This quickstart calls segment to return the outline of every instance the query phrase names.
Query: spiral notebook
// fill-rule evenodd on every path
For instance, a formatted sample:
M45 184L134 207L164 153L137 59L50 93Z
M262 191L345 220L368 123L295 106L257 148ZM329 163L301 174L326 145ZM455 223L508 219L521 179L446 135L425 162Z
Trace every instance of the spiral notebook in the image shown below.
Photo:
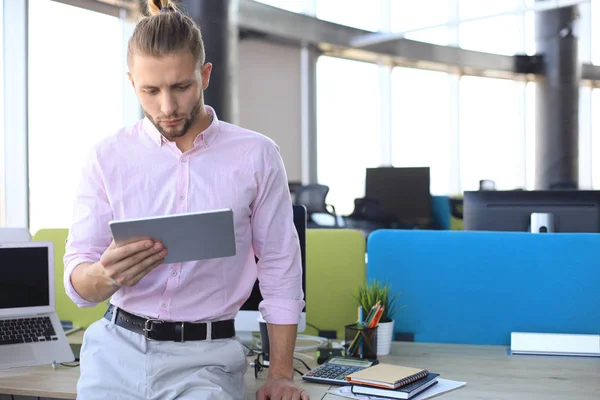
M346 380L351 383L359 385L363 385L393 389L403 386L427 376L429 372L425 369L388 364L381 363L371 367L355 372L346 376Z

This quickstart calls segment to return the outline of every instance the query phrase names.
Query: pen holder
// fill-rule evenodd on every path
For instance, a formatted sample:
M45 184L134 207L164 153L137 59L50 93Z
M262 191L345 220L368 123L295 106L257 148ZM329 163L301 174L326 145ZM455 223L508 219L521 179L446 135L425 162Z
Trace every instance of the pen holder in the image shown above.
M355 323L345 326L345 343L344 347L347 356L356 358L377 360L377 328L366 328Z

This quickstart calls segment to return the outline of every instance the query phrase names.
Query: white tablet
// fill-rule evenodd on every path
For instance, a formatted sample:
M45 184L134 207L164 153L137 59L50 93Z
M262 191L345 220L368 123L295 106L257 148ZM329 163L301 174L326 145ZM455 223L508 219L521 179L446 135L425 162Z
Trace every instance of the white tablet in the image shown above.
M223 209L200 212L166 215L165 216L114 220L109 223L115 242L118 246L140 240L149 238L162 243L168 251L164 263L173 263L217 258L234 256L236 252L235 234L233 214L232 209Z

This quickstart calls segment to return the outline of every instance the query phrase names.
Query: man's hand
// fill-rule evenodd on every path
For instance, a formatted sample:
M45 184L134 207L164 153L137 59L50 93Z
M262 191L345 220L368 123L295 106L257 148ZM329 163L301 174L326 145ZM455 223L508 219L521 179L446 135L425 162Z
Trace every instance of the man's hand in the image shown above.
M161 243L148 240L143 240L117 247L114 240L102 256L96 267L98 272L114 285L118 287L125 286L132 286L138 283L144 276L157 267L163 262L167 252Z
M264 385L258 390L256 397L257 400L310 400L310 399L307 393L295 385L292 380L285 378L279 378L269 377Z
M100 261L92 263L91 262L79 264L73 271L71 275L71 281L75 289L82 298L88 301L97 303L104 301L114 294L122 286L132 286L136 284L151 271L163 263L167 251L161 243L156 243L151 240L143 240L117 247L113 241L101 257Z

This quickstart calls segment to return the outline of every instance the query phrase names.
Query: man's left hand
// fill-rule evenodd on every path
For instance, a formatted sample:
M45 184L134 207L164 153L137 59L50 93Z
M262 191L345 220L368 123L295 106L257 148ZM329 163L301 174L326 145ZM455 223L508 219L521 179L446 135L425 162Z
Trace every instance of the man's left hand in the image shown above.
M296 386L292 380L285 378L267 378L266 382L257 393L256 400L310 400L308 394L303 390Z

